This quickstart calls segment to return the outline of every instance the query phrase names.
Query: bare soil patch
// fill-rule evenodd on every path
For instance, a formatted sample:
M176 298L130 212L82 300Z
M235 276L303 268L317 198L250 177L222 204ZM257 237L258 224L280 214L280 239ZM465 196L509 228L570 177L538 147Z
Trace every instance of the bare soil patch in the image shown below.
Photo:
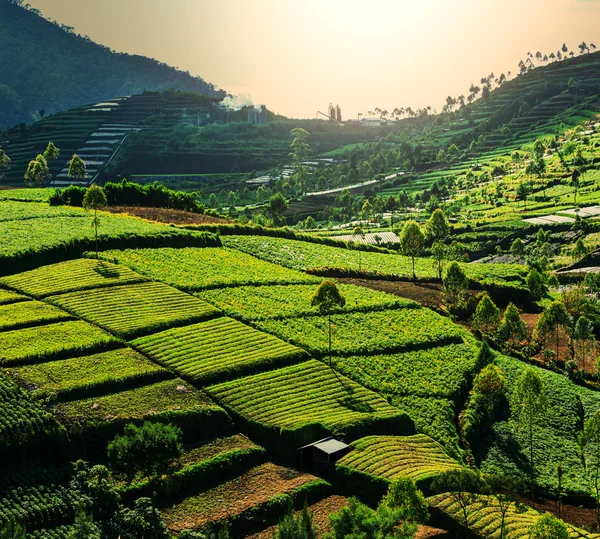
M420 525L417 530L415 535L415 539L450 539L455 537L452 533L446 530L435 528L428 526L424 525Z
M591 508L585 508L562 503L561 512L561 519L574 526L590 531L598 532L595 510ZM558 517L558 506L555 500L536 498L534 508L542 513L548 512ZM524 504L531 506L530 499L518 496L519 501Z
M141 218L149 221L161 223L181 225L196 224L230 224L228 220L201 214L179 210L160 208L155 208L131 206L112 206L106 208L106 211L117 214L125 214Z

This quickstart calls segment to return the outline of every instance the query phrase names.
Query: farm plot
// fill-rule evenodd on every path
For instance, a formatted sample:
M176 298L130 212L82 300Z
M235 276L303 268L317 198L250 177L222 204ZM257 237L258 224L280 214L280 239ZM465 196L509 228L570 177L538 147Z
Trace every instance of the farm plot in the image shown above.
M43 398L53 397L59 400L67 400L138 385L143 385L173 376L169 372L131 349L121 348L115 350L79 357L18 367L9 369L8 373L16 379L36 397Z
M39 403L32 399L4 374L0 372L0 453L15 454L24 450L23 448L29 444L42 444L51 441L55 442L60 430L58 425L52 415L45 410Z
M209 304L161 283L150 282L69 293L52 297L49 301L82 318L94 323L107 330L123 338L130 338L176 325L204 320L219 313L216 309Z
M548 490L556 487L556 463L561 462L564 470L563 487L568 493L589 495L590 489L582 461L578 437L580 430L580 410L581 404L576 386L564 376L534 367L543 382L548 401L543 418L535 430L534 463L537 485ZM517 476L527 482L529 475L529 449L527 431L511 421L500 421L494 424L491 436L486 440L482 440L481 454L485 456L480 467L484 473L502 473ZM510 396L517 379L527 366L520 361L503 356L497 356L496 363L503 371L506 381L507 397L510 401Z
M0 289L0 305L5 305L22 301L26 301L30 299L30 298L8 290Z
M56 307L37 301L24 301L0 306L0 332L8 330L42 325L60 321L71 320L74 318L70 314Z
M272 463L266 463L250 470L236 478L187 499L180 503L166 509L162 513L166 523L170 530L174 532L179 532L185 529L199 529L209 524L235 518L252 509L256 509L268 505L271 500L284 494L294 497L296 493L305 492L313 485L326 486L325 482L310 474L279 466Z
M195 294L200 298L216 306L227 314L234 317L248 320L275 319L306 316L319 314L317 308L311 306L311 298L316 289L316 285L282 285L280 286L263 286L259 287L251 286L203 291ZM416 302L393 295L354 285L340 284L338 288L346 301L346 306L339 312L363 312L399 308L419 307Z
M441 344L462 343L464 338L468 336L467 332L447 319L427 309L420 308L366 313L356 313L333 315L331 319L333 324L332 351L334 355L348 355L406 351L425 348ZM313 316L308 318L257 321L256 326L321 357L328 352L328 318L324 316Z
M467 511L470 528L477 536L500 538L502 518L501 510L495 498L480 495L475 501L467 506ZM530 538L529 529L542 514L529 506L523 506L517 511L512 505L506 513L505 524L507 528L507 536L516 539L526 539ZM463 523L463 510L451 494L441 494L425 499L431 507L441 511L458 523ZM572 539L600 539L600 534L585 531L567 524L567 528Z
M318 283L320 279L267 262L233 249L217 248L161 248L159 249L141 249L118 251L105 251L101 256L108 260L113 260L155 280L159 280L186 291L225 287L229 286Z
M85 322L77 320L73 321L59 322L42 326L0 332L0 365L6 366L43 361L102 351L122 346L114 337L99 328Z
M210 436L229 427L231 422L222 409L217 406L202 392L193 388L179 379L173 379L138 388L100 397L57 404L54 408L58 418L73 433L88 433L96 429L101 429L111 435L125 423L147 419L178 424L184 431L184 441L191 442L203 437Z
M308 357L304 351L277 338L252 328L230 318L221 318L153 334L132 341L132 345L157 362L175 370L180 376L202 384L217 383L254 372L299 361Z
M35 202L25 203L18 201L4 200L0 206L0 222L6 221L31 219L47 217L81 217L85 214L83 208L78 208L63 206L51 206L47 203L39 203Z
M359 252L339 247L335 247L296 240L258 236L223 236L222 243L227 247L234 248L253 255L264 260L290 268L303 271L319 268L340 268L348 270L372 272L404 279L412 279L412 263L410 258L400 255L375 252L361 252L359 257ZM493 264L480 268L478 264L466 264L461 264L467 276L476 280L484 277L495 280L516 281L521 280L526 274L526 267L515 264ZM438 276L437 265L434 260L427 258L415 258L415 270L418 278L436 279Z
M79 495L69 487L70 474L65 471L43 471L39 470L32 473L5 475L0 482L0 513L4 519L13 519L23 525L29 533L33 532L33 537L53 537L47 535L35 534L35 530L46 527L51 527L59 522L71 519L75 513Z
M336 367L341 373L370 389L395 396L414 395L424 397L446 398L457 401L462 393L467 390L468 380L474 376L477 350L469 344L453 344L446 346L392 355L356 356L336 358Z
M352 450L338 461L335 468L342 471L358 472L392 482L402 477L408 477L417 482L427 481L444 472L460 468L459 464L445 453L440 445L429 437L421 434L410 436L369 436L351 443Z
M322 427L339 435L368 424L375 425L378 421L395 425L401 431L412 432L412 423L404 413L391 406L380 396L339 375L319 361L311 360L299 364L209 387L207 392L224 406L239 415L263 426L294 431L307 427Z
M6 277L0 279L0 284L12 289L25 293L37 298L42 298L51 295L129 283L140 283L148 279L123 266L119 266L102 260L90 259L78 259L45 266L29 271Z

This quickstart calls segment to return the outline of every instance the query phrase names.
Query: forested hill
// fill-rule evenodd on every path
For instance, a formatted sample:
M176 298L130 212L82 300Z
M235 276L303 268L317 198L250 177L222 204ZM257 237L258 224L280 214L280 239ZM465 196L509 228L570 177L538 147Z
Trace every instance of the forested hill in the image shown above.
M191 91L207 95L224 95L225 93L204 80L147 57L113 52L108 48L76 34L69 27L62 27L43 18L38 12L21 7L13 0L0 0L0 129L23 122L27 123L39 119L39 111L43 110L47 114L118 96L137 94L145 90L160 90L171 88Z

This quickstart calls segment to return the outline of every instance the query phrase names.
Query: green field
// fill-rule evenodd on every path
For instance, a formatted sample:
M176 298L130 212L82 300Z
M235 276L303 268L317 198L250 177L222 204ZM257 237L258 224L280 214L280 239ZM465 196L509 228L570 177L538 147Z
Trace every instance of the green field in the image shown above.
M0 332L7 330L47 324L49 323L68 320L74 318L68 313L51 305L36 301L24 301L0 306Z
M101 255L106 260L115 261L128 267L141 274L187 291L225 287L229 286L318 283L319 279L269 263L232 249L212 248L190 248L176 249L164 248L162 249L140 249L120 251L107 251Z
M218 311L208 303L161 283L149 282L135 284L75 292L54 296L48 301L123 338L131 338L173 326L196 322L217 315Z
M192 325L173 329L136 339L131 344L146 355L159 363L176 371L180 376L204 385L230 379L260 370L264 370L306 358L305 352L268 334L261 332L230 318L220 318Z

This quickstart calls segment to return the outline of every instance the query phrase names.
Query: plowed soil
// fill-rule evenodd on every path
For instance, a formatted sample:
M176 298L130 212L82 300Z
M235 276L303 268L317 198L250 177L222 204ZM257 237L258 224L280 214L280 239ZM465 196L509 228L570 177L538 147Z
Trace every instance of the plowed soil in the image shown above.
M231 222L227 220L210 216L179 210L130 206L113 206L105 208L107 211L117 214L125 214L137 217L154 222L179 225L196 224L227 224Z

